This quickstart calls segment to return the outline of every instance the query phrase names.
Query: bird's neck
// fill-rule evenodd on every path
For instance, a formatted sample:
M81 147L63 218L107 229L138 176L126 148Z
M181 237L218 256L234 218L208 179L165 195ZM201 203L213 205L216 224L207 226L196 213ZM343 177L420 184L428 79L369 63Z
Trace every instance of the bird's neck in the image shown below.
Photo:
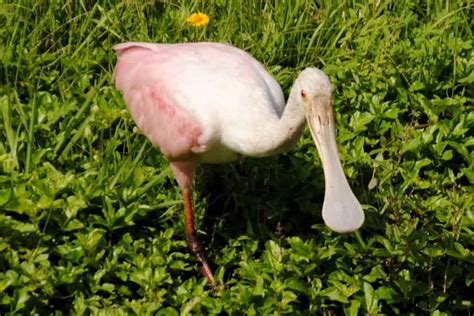
M254 151L253 156L267 156L280 153L287 151L293 147L299 138L304 128L305 114L302 106L296 101L298 90L295 86L292 89L286 105L281 116L277 122L269 122L268 126L261 126L255 136L262 140L260 143L262 147Z

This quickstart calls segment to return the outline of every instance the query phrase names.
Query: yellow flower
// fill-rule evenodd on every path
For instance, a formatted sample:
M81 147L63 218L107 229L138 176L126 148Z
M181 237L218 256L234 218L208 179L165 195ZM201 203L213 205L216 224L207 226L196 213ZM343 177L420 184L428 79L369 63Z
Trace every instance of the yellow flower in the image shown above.
M209 22L209 16L203 13L199 12L198 13L194 13L187 18L187 22L196 27L199 27L207 25Z

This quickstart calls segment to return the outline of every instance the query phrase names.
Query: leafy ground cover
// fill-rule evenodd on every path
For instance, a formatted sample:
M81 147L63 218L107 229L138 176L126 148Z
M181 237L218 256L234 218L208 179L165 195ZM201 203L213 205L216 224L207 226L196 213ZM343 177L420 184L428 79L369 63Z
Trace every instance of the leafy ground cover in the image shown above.
M214 1L124 2L80 1L1 2L0 11L0 314L147 314L168 315L210 313L239 314L321 314L325 315L396 314L471 315L474 308L474 199L473 22L473 4L469 1L368 1L365 5L349 1ZM157 42L222 41L243 48L265 64L287 92L298 72L308 66L319 66L330 76L335 88L334 104L338 128L338 141L342 162L351 184L366 210L366 223L356 234L338 235L324 227L320 213L324 189L321 163L307 131L291 153L260 160L248 159L221 166L204 166L199 172L194 194L199 230L217 270L215 275L224 285L217 291L209 289L185 247L181 198L166 161L136 129L111 78L115 59L111 45L128 40ZM211 17L208 26L193 27L185 19L198 10Z

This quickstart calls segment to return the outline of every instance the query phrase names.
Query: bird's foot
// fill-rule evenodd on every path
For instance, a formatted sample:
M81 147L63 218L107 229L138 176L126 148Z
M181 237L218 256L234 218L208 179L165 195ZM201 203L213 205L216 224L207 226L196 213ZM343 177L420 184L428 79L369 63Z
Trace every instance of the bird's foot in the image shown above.
M207 257L201 243L200 242L195 235L187 235L187 241L188 247L190 251L195 257L201 266L201 271L208 281L208 284L213 287L215 286L215 281L213 273L208 262Z

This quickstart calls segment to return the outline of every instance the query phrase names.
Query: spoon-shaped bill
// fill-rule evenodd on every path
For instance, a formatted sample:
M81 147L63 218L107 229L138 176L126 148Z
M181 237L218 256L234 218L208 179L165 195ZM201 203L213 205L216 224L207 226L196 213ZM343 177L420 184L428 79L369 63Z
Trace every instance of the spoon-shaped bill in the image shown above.
M323 218L327 226L333 230L340 233L346 233L351 232L359 228L364 222L364 213L360 204L351 189L346 178L340 162L336 144L336 138L335 125L330 95L323 94L312 97L306 105L306 112L308 124L320 155L324 171L325 179L325 194L322 213Z

